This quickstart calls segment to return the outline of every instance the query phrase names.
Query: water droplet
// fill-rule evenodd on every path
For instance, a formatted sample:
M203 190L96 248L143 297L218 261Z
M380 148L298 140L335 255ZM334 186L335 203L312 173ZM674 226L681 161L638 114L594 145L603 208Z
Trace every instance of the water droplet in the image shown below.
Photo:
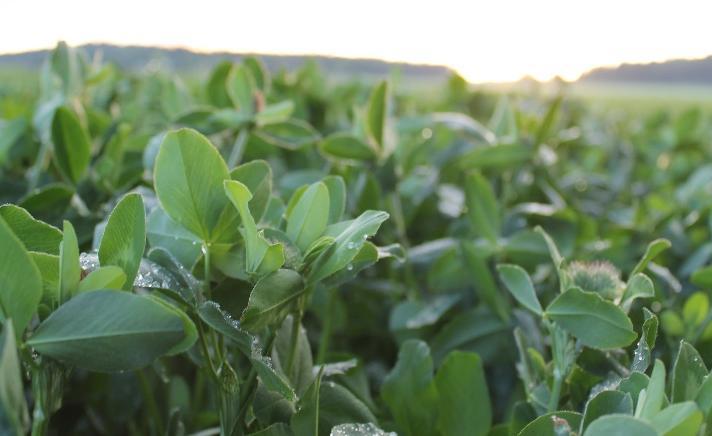
M356 248L356 244L353 242L348 242L347 245L347 249L351 249L349 250Z
M348 264L347 266L347 270L350 271L352 271L354 267L353 266L352 264Z

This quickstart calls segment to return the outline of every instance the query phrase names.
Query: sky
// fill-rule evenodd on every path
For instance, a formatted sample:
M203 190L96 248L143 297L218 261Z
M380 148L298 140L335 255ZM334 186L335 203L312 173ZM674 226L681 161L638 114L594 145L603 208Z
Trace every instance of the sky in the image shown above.
M545 81L557 75L569 80L594 67L682 58L697 58L712 55L712 1L708 0L470 0L365 0L353 1L331 0L113 0L0 0L0 54L52 47L59 39L75 45L91 42L105 42L123 45L150 45L187 48L199 51L225 51L282 54L321 54L348 57L363 57L451 66L471 82L508 82L528 75Z

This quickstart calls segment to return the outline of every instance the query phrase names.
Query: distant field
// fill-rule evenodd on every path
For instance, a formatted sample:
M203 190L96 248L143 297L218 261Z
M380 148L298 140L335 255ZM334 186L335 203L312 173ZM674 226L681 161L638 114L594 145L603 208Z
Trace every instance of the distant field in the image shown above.
M568 88L570 95L596 101L627 104L636 104L641 103L657 105L699 104L707 108L712 108L712 86L670 84L601 84L575 83Z

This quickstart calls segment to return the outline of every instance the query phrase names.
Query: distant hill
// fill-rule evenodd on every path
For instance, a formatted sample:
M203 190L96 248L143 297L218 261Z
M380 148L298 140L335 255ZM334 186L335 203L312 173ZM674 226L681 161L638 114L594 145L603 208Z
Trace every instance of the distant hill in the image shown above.
M596 68L584 74L578 81L583 82L612 83L645 83L670 84L712 85L712 55L703 59L693 60L673 60L662 62L643 64L623 64L617 67Z
M112 62L127 70L138 71L154 66L179 72L192 73L204 73L222 60L239 61L243 56L254 54L224 52L199 53L185 49L175 49L139 46L121 46L106 44L88 44L79 47L91 58L98 55L105 61ZM255 54L263 60L268 69L275 71L283 68L289 70L297 69L308 60L316 61L327 74L355 76L387 76L395 69L405 78L429 80L445 80L453 71L444 66L426 65L382 61L375 59L354 59L324 56L269 55ZM0 55L0 67L13 67L33 69L39 68L50 50L38 50L20 53Z

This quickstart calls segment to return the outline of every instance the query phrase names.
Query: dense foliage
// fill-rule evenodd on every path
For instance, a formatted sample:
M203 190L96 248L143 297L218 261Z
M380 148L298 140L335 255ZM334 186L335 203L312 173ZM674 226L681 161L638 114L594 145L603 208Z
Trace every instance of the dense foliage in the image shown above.
M634 113L596 110L560 96L514 95L507 99L472 91L456 76L438 94L397 93L390 83L329 85L314 65L270 76L258 59L220 63L205 82L184 84L178 77L124 74L112 65L90 62L79 52L60 44L46 61L38 87L4 87L0 110L0 233L0 434L19 434L384 435L694 435L712 432L712 382L706 363L712 363L712 314L708 302L712 278L712 166L704 162L710 153L710 123L699 110Z

